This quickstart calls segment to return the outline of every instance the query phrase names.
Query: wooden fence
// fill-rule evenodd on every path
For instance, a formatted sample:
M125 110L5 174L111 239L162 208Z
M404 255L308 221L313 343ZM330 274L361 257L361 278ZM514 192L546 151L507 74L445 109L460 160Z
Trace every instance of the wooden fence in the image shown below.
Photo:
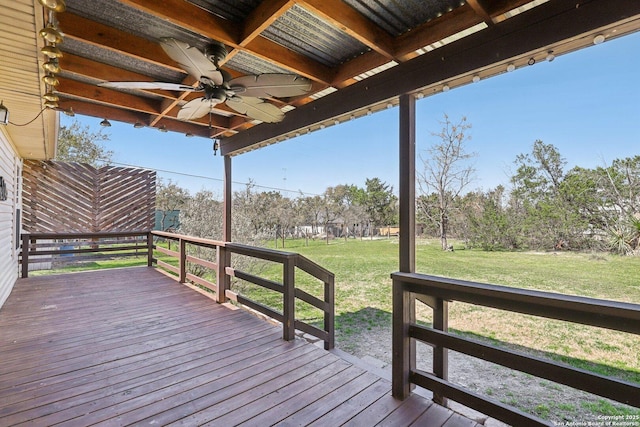
M50 233L126 231L145 230L154 228L156 175L154 171L141 169L106 166L95 168L87 164L49 161L25 160L23 171L23 229L28 232Z
M448 398L515 426L550 426L548 422L509 406L473 392L448 381L448 349L452 350L497 364L640 408L640 385L608 377L512 350L497 348L475 340L462 337L448 333L448 305L450 301L458 301L503 310L616 330L640 335L640 305L478 283L413 273L393 273L393 396L404 399L409 395L412 383L433 391L435 402L445 405ZM425 372L416 368L415 339L433 346L433 373ZM417 298L433 308L433 328L420 325L416 322L415 304Z

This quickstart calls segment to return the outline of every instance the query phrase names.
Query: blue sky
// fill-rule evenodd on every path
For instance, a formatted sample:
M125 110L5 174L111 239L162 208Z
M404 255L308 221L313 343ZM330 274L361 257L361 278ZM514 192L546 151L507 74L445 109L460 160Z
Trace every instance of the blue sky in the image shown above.
M515 157L521 153L529 153L536 139L555 145L568 163L567 168L575 166L593 167L609 163L616 158L640 155L640 34L634 34L558 57L552 62L543 62L422 99L417 101L417 152L422 152L437 140L430 134L441 129L440 121L445 113L454 121L465 115L471 125L468 149L478 154L475 159L476 179L468 189L489 189L501 184L507 186ZM300 191L311 194L320 194L329 186L344 184L364 185L366 178L377 177L398 189L398 111L396 107L232 158L234 190L240 190L250 179L263 190L282 189L284 194L293 198ZM132 125L112 121L112 127L107 130L111 140L104 147L114 152L113 162L159 170L158 175L188 189L192 194L204 188L222 195L223 162L220 155L213 157L212 140L172 133L161 133L154 129L134 129ZM98 132L100 118L75 116ZM72 119L62 115L61 125L69 124Z

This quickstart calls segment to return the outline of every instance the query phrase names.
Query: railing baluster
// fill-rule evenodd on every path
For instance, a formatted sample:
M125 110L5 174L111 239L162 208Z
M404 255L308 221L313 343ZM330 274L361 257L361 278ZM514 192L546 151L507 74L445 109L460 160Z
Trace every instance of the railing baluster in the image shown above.
M22 235L22 271L21 275L24 279L28 277L29 265L29 257L30 235L26 233Z
M433 371L436 376L448 382L448 349L440 345L436 345L433 349ZM448 332L448 302L440 298L435 298L435 307L433 307L433 328L444 332ZM433 401L443 406L447 406L447 399L442 395L438 393L434 393L433 397Z
M283 339L289 341L293 340L295 337L295 260L291 257L287 257L283 264L283 317Z
M216 296L216 301L219 303L223 303L227 302L226 290L230 290L230 276L226 274L226 268L231 266L230 259L230 252L222 245L217 247L217 254L216 289L217 287Z
M186 283L186 241L180 237L179 242L179 279L180 283Z
M411 389L411 384L409 379L411 370L415 368L415 345L409 336L409 325L415 321L415 299L412 294L404 291L404 286L401 281L394 279L392 291L392 308L393 312L392 323L392 393L394 397L404 399L410 395Z
M149 267L153 266L153 251L154 249L153 236L151 231L149 231L146 236L147 236L147 247L148 255L147 266Z
M333 349L335 345L335 336L334 325L335 319L334 286L334 278L332 275L327 282L324 282L324 299L328 307L324 314L324 330L328 332L328 340L323 341L325 350Z

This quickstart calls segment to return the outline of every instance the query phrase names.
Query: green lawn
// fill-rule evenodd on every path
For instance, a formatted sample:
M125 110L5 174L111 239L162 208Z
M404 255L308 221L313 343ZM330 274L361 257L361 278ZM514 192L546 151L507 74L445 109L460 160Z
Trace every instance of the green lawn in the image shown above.
M416 249L416 270L421 273L537 290L640 303L640 257L623 257L601 253L543 252L487 252L479 250L465 250L462 245L455 245L454 252L442 252L437 240L419 240ZM488 339L498 344L521 349L530 349L558 360L606 374L618 375L640 383L640 340L637 336L559 321L549 320L460 303L451 303L450 308L450 328L462 334ZM336 319L337 345L348 348L348 341L361 330L390 324L392 303L390 273L398 270L398 239L375 240L333 239L328 246L325 241L310 241L307 247L302 240L288 240L284 250L302 254L335 273ZM244 289L247 293L278 308L279 297L272 292ZM322 288L313 280L299 273L297 279L299 286L320 296ZM299 316L310 321L320 321L317 311L308 310L306 304L300 302L297 306ZM265 274L279 281L280 267L272 266ZM420 320L430 322L430 309L419 309Z

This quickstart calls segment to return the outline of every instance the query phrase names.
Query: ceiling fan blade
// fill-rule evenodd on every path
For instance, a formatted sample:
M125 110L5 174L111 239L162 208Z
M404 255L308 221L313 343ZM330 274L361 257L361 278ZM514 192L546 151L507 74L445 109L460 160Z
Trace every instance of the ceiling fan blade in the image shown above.
M185 104L179 111L176 117L181 120L190 120L197 119L206 115L211 111L212 107L220 102L220 101L216 99L212 99L208 100L204 98L198 98L190 101Z
M177 91L186 91L191 92L200 90L191 86L176 83L160 82L128 82L125 81L121 82L107 82L98 84L98 86L110 88L127 89L155 89Z
M200 50L186 43L168 37L166 38L161 38L161 46L168 56L178 63L186 71L200 82L202 77L206 77L217 85L223 84L223 77L221 73L212 62L208 60Z
M269 97L288 97L304 95L311 90L312 83L309 79L293 74L262 74L260 75L251 75L239 77L234 79L229 82L230 87L239 95L246 97L256 97L260 98Z
M235 97L228 98L226 102L229 107L254 119L260 120L263 122L273 123L282 121L284 117L284 113L279 108L274 105L259 98L253 97L247 97L233 96Z

